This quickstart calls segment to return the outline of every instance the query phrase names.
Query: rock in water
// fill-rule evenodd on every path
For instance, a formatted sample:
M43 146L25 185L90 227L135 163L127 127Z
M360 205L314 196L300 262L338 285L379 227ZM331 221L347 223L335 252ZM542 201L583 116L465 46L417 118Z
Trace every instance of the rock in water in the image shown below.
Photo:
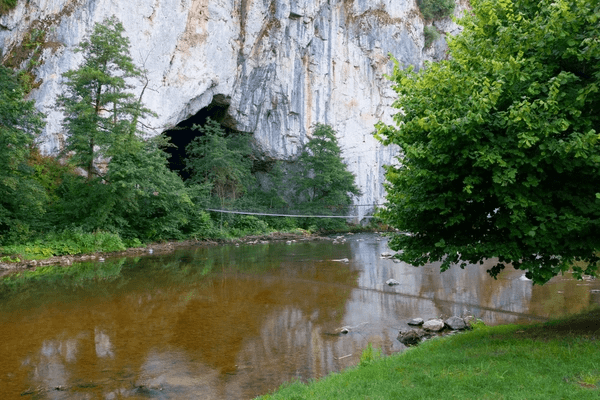
M437 332L443 329L445 325L443 320L439 319L433 319L426 321L423 325L423 329L430 331Z
M466 325L465 321L461 318L456 316L452 316L445 321L445 323L450 329L455 330L461 330L466 329Z
M411 330L407 332L400 332L397 338L398 340L406 346L413 346L419 344L421 340L421 336L418 332L414 330Z
M406 324L413 326L419 326L423 325L424 321L422 318L415 318L411 320Z

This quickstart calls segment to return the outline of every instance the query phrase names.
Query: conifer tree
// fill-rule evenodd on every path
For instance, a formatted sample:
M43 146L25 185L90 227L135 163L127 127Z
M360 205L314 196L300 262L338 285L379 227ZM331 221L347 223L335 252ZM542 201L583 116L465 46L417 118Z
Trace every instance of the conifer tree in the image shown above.
M222 205L226 198L235 200L243 195L254 181L251 171L252 165L251 149L248 137L241 135L228 136L219 123L209 118L205 126L193 126L202 134L193 140L187 148L186 168L191 172L191 183L210 186L212 193L218 197Z
M124 29L121 23L113 16L96 25L90 38L81 42L75 51L83 54L84 61L80 67L64 73L66 92L58 98L58 105L65 113L65 127L68 135L64 152L73 152L72 160L79 166L86 170L88 181L94 177L94 160L99 157L112 155L110 150L120 149L136 142L131 140L137 131L137 123L139 118L151 112L142 106L141 99L130 92L131 86L128 82L128 78L142 78L144 71L135 65L130 55L129 39L123 35ZM121 142L119 146L111 145Z
M167 168L167 156L163 150L165 142L161 135L149 140L142 140L138 127L139 119L152 113L141 101L146 85L137 98L131 91L130 79L145 80L145 71L135 65L130 55L129 40L123 35L124 29L121 23L113 16L96 25L90 38L81 42L75 50L84 54L84 62L79 68L65 73L66 93L59 98L58 103L65 112L65 126L68 134L65 151L70 152L75 163L87 171L87 181L84 186L76 179L65 186L61 213L65 223L79 226L86 230L106 229L117 232L128 238L134 237L154 240L180 237L184 228L194 216L195 211L187 190L178 175ZM94 160L104 156L108 163L107 171L100 180L95 178Z
M360 195L360 191L355 182L355 176L348 170L341 157L341 150L337 141L335 130L331 126L324 124L318 124L315 128L312 137L299 157L297 163L299 170L294 180L296 184L296 198L300 199L304 208L316 211L329 207L344 208L352 202L351 195Z

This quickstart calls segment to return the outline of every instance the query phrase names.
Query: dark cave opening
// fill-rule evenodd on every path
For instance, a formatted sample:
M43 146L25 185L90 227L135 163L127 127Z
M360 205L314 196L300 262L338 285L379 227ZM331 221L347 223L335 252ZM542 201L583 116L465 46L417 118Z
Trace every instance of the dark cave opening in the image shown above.
M220 123L227 133L235 132L235 122L231 116L227 113L230 103L230 97L220 94L216 94L213 98L212 102L187 119L180 122L175 127L164 132L170 144L165 150L169 155L168 165L171 170L176 172L185 180L189 179L190 175L185 169L186 147L191 143L194 138L201 135L201 132L193 128L194 125L204 126L209 118Z

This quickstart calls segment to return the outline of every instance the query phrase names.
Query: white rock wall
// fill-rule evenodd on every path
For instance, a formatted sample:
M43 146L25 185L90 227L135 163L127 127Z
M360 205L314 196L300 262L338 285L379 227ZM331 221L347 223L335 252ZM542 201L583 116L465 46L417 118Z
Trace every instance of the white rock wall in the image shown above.
M61 147L61 113L55 109L55 100L61 89L62 73L78 67L82 56L73 52L74 47L91 32L94 23L114 14L121 20L132 45L131 53L135 61L149 71L150 86L144 97L145 104L159 114L147 122L157 134L191 116L210 103L215 94L231 97L230 116L236 121L238 130L253 132L258 144L267 156L282 159L293 159L310 136L311 128L315 123L329 123L337 130L345 161L356 176L363 195L354 202L360 205L383 203L383 165L392 163L397 149L382 147L371 135L378 120L391 121L394 93L384 74L391 72L390 53L402 62L420 67L425 59L444 57L445 47L442 39L424 53L423 23L414 0L46 0L20 0L16 9L0 18L0 48L5 59L30 29L42 27L47 33L46 40L55 44L44 50L41 65L34 71L42 83L32 94L39 108L49 116L42 143L43 152L56 153ZM453 33L458 27L448 19L437 24L440 29Z

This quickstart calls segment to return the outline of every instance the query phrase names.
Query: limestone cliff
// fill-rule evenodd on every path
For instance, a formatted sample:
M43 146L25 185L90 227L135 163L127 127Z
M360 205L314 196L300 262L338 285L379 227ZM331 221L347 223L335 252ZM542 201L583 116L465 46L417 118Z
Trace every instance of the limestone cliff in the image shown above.
M62 115L53 105L61 89L61 74L78 66L82 55L73 52L74 47L91 32L93 24L115 14L122 22L131 41L133 59L149 71L150 84L144 98L145 104L159 115L146 122L155 134L174 126L217 99L229 103L227 122L238 130L254 133L256 141L266 156L279 159L292 159L310 136L311 126L318 122L331 124L338 132L344 158L363 192L356 204L381 203L384 194L382 165L393 161L395 149L382 147L371 135L378 120L389 121L394 111L390 106L395 96L384 76L392 67L387 54L392 54L403 63L421 67L425 59L438 59L445 56L444 34L430 49L424 50L423 21L415 0L43 0L20 0L16 8L0 18L0 48L5 62L10 57L23 67L30 56L26 51L20 60L15 55L32 32L43 30L45 46L34 69L38 87L31 94L40 109L49 116L41 147L47 153L55 153L60 149ZM458 27L448 19L436 23L442 33L453 33ZM458 6L454 13L459 14L464 7Z

